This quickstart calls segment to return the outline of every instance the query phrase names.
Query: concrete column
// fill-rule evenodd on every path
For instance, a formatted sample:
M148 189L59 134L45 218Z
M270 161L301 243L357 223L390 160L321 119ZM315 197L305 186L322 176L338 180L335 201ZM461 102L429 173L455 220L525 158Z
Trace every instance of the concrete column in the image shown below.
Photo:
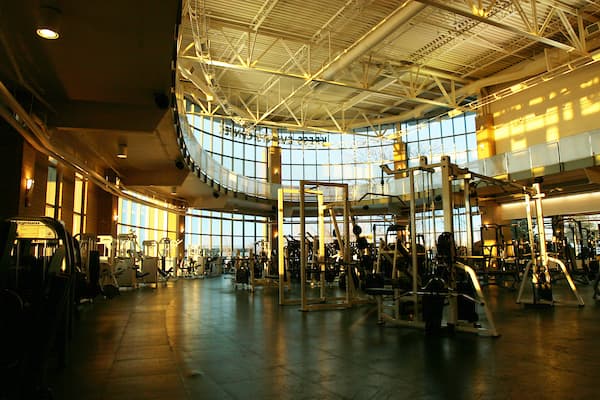
M478 114L476 120L476 129L477 149L478 159L488 158L496 154L495 133L495 128L493 115L489 109L489 106L485 106L478 110ZM488 94L487 93L484 88L481 92L482 97Z
M393 147L393 152L394 170L406 170L408 167L407 144L399 137L394 140ZM396 179L402 178L407 176L406 172L394 174ZM399 122L396 126L396 130L400 132L400 125Z
M273 128L272 132L273 140L268 149L268 158L267 162L268 172L268 182L275 185L280 185L282 181L281 176L281 148L278 143L278 137L277 130ZM271 251L278 249L279 241L279 234L276 215L269 217L268 232L268 238ZM273 257L272 260L276 268L278 260L278 257Z
M177 224L178 228L177 237L177 252L176 257L178 262L184 258L186 245L185 242L185 215L177 215Z

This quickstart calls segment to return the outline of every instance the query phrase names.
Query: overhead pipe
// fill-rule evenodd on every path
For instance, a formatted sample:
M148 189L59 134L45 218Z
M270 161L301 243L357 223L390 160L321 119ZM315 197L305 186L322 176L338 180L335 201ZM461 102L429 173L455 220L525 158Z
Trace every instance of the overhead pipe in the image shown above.
M407 0L391 14L376 25L367 33L349 47L345 49L343 55L329 65L328 68L321 73L321 78L328 80L333 80L341 70L347 67L353 62L390 35L401 26L405 24L419 13L426 8L426 5L408 0Z

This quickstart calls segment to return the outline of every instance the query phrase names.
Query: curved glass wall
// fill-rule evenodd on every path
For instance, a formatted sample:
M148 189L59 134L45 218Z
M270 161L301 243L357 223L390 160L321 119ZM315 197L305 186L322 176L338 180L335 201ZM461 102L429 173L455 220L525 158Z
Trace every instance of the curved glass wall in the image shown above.
M169 238L174 244L177 239L177 214L152 207L127 199L119 198L118 207L117 230L117 234L124 234L135 233L140 252L143 242L152 240L159 241L165 238Z
M207 251L211 254L229 257L237 255L248 255L247 250L251 249L256 251L259 243L267 240L267 218L248 215L226 213L203 210L190 210L185 219L186 232L185 237L186 248Z
M278 143L282 150L282 185L297 187L300 179L347 183L351 186L380 184L382 177L380 165L394 163L394 148L404 151L408 166L416 165L420 156L425 156L432 162L438 162L442 155L448 155L454 163L461 165L477 160L475 113L462 114L451 119L435 120L420 120L380 126L377 130L370 128L355 129L354 134L320 133L258 127L250 132L229 120L197 114L194 105L188 104L187 121L197 145L226 170L254 181L267 182L267 156L269 146Z
M432 162L438 162L442 155L449 155L454 163L463 164L475 161L477 156L475 115L470 113L443 120L421 120L370 128L356 129L353 134L321 133L298 131L260 127L249 132L229 120L200 115L193 104L187 103L187 125L198 148L189 150L206 153L218 165L238 176L267 184L267 157L269 146L277 144L281 147L282 161L282 185L297 187L301 179L347 183L354 191L354 198L358 198L372 187L381 191L381 184L384 179L387 193L392 188L403 189L403 185L389 176L383 176L380 166L386 164L393 167L395 159L402 157L408 167L418 165L419 157L425 156ZM193 211L186 218L186 245L204 249L226 256L233 256L239 251L255 248L256 243L267 239L267 219L258 217L207 211ZM432 216L432 211L422 210L417 217L419 230L431 245L443 228L441 213ZM358 216L357 221L365 235L376 235L373 227L392 223L392 216ZM283 234L295 237L299 236L299 219L287 220ZM466 242L466 233L460 221L465 218L456 218L457 243ZM308 221L307 231L316 232L316 221ZM474 231L478 232L479 218L475 216ZM402 156L395 154L399 149L403 152ZM464 215L464 210L458 210L457 214Z

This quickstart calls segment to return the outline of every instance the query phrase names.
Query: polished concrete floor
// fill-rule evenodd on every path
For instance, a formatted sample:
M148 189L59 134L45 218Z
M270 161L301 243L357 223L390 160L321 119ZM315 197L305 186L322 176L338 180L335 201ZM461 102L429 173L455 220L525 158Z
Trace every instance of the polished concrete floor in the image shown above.
M584 308L570 307L533 308L515 304L516 292L492 286L485 288L501 337L493 338L464 334L430 336L416 329L378 325L374 305L366 305L347 310L300 312L297 306L278 306L277 290L264 288L251 292L234 288L229 276L200 280L180 280L155 289L145 288L123 293L112 300L99 299L84 309L77 324L69 366L60 372L50 371L54 399L68 400L205 399L597 399L600 395L600 306L592 298L591 287L579 287L586 304Z

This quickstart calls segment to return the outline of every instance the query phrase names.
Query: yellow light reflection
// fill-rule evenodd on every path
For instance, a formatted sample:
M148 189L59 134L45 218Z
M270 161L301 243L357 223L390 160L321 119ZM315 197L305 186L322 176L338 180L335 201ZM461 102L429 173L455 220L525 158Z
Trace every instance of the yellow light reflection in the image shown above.
M529 106L532 106L537 105L543 103L545 99L544 98L543 96L540 96L530 100L529 102Z
M546 129L546 141L549 142L557 140L560 138L560 134L559 130L557 126L551 126Z
M562 119L565 121L569 121L574 119L574 115L573 104L572 102L568 102L563 105L562 115Z
M580 105L581 115L584 116L589 116L595 114L600 113L600 101L597 100L586 96L580 99Z

